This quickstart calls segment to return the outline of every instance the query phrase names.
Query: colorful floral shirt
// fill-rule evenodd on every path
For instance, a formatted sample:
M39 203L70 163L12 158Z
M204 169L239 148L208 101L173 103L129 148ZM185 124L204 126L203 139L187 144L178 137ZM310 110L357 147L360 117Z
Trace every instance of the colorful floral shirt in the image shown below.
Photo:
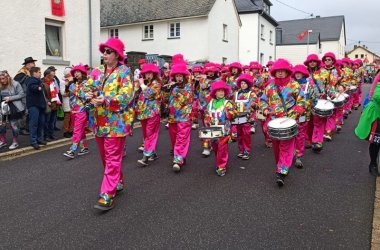
M338 82L338 76L336 79L335 78L335 76L326 70L321 68L313 73L311 73L311 78L313 79L314 83L314 89L315 97L313 101L313 105L316 105L318 99L327 99L327 97L334 98L334 97L336 93L335 87L332 85L330 85L331 79L334 79Z
M81 97L80 94L81 91L84 85L83 84L85 83L71 83L69 87L69 95L70 107L72 111L78 112L82 112L84 109L84 104L86 100Z
M234 77L236 76L229 76L228 78L227 76L226 82L228 86L229 86L231 90L230 95L228 98L232 99L234 95L234 94L238 89L237 84L237 80L238 76Z
M133 98L134 87L132 81L131 82L130 69L124 65L119 65L109 74L106 73L105 65L101 65L93 70L87 82L85 82L83 87L79 92L82 99L86 99L85 94L88 92L92 92L100 96L104 96L105 100L102 106L96 107L92 107L90 111L90 125L93 125L95 135L99 137L123 137L129 134L129 126L127 125L130 119L128 109L128 107ZM107 76L109 77L104 81Z
M330 86L334 87L335 89L339 84L341 76L340 75L340 71L334 67L330 68L326 68L323 70L327 71L327 75L326 79L328 80Z
M180 86L175 86L173 89L169 98L169 118L168 122L170 123L174 123L191 121L191 117L193 101L194 96L193 92L193 88L191 84L192 83L188 83L182 88L178 87Z
M258 99L254 91L250 90L245 90L239 89L235 94L233 99L235 106L237 112L245 112L250 113L254 112L254 110L258 108Z
M304 94L299 84L295 80L290 80L286 85L282 87L281 86L275 87L277 86L274 81L270 82L266 87L263 94L260 99L261 103L261 107L263 111L267 110L271 112L271 119L279 118L285 116L292 118L296 120L300 115L304 113L304 109L305 103ZM286 107L287 113L286 113L280 97L282 95Z
M341 69L341 84L344 86L350 85L354 85L355 83L354 79L354 75L352 69L346 67Z
M197 77L192 76L191 78L191 82L194 90L194 99L197 100L199 99L200 87L200 82L205 78L199 77L195 78Z
M156 81L152 81L154 82L149 83L145 89L141 89L141 91L139 94L136 105L136 112L137 118L138 120L142 120L150 118L160 114L160 107L162 98L161 93L161 83Z
M210 103L207 105L207 109L205 111L205 123L207 127L217 125L223 125L224 127L224 136L226 136L230 135L231 125L231 121L235 118L237 114L235 110L234 104L230 101L224 98L223 102L225 102L219 108L215 108L213 104L213 102L214 102L218 101L215 99L211 99Z
M200 108L201 110L205 110L207 106L211 90L211 84L216 80L212 80L207 78L202 78L200 81L199 101Z
M315 88L313 80L310 78L302 78L304 79L296 80L300 85L305 98L305 105L303 106L305 110L304 114L301 115L305 115L306 121L310 121L310 120L312 116L312 110L313 102L316 97Z

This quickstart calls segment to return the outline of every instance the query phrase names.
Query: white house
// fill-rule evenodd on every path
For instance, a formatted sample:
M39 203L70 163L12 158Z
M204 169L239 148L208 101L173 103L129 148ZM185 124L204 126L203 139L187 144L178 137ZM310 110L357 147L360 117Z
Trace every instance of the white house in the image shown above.
M126 44L126 51L136 51L145 52L149 54L170 55L180 53L184 54L185 58L190 61L210 61L227 63L239 60L239 29L241 24L234 0L201 0L193 1L181 0L175 1L157 0L153 1L117 0L101 0L101 39L104 40L111 36L120 38Z
M35 63L43 70L52 65L58 69L58 74L61 75L64 68L69 65L81 63L97 66L100 62L100 56L98 50L98 45L100 41L100 4L99 0L84 0L78 1L64 0L54 0L54 3L59 7L58 11L64 11L58 15L53 15L53 6L51 0L13 0L8 4L2 4L1 9L1 18L4 24L1 27L2 35L0 41L0 69L7 69L13 77L21 66L25 58L31 56L38 61Z
M270 7L273 4L268 0L235 0L242 25L240 30L239 45L239 56L240 60L243 64L247 64L252 61L257 61L264 65L269 61L275 59L276 41L276 28L278 24L274 18L270 16Z
M366 63L369 64L380 64L380 56L369 50L367 46L358 44L360 45L354 45L354 48L348 52L347 51L347 56L352 59L354 60L356 59L360 59Z
M338 16L324 17L316 16L316 18L284 21L278 21L279 25L276 30L276 58L287 58L294 64L303 63L308 54L314 53L322 56L328 52L333 52L339 58L343 58L345 55L346 37L344 16Z

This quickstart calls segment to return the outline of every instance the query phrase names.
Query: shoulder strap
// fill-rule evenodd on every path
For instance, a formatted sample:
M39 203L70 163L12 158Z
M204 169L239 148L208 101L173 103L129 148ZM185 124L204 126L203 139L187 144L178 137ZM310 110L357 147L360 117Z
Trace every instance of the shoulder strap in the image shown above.
M278 85L274 84L277 90L278 94L280 97L282 104L283 107L286 115L287 115L287 109L286 104L281 91L280 92L280 87L279 89Z

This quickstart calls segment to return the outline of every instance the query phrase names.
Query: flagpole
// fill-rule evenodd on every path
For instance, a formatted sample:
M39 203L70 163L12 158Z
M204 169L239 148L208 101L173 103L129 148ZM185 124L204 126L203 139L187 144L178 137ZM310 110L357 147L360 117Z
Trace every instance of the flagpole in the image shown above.
M308 30L307 33L307 55L306 56L310 55L309 54L309 35L312 31L313 30Z

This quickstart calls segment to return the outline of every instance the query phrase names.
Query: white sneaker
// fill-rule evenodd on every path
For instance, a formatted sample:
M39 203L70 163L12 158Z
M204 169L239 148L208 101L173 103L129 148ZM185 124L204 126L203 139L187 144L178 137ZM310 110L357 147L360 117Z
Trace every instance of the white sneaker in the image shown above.
M180 164L174 163L172 168L174 172L180 172L181 169L179 165Z
M205 148L202 153L202 155L206 157L210 156L211 153L209 149Z
M169 123L166 123L165 127L168 128L169 128Z
M194 130L198 129L199 125L200 124L194 124L196 123L192 124L192 129Z
M138 149L138 151L143 152L144 150L144 146L142 144Z
M7 144L6 142L5 142L0 142L0 148L2 148L8 145Z
M255 130L256 131L254 126L251 126L250 131L251 134L255 134Z
M14 142L14 144L13 142L9 148L11 150L15 149L19 147L19 144Z

